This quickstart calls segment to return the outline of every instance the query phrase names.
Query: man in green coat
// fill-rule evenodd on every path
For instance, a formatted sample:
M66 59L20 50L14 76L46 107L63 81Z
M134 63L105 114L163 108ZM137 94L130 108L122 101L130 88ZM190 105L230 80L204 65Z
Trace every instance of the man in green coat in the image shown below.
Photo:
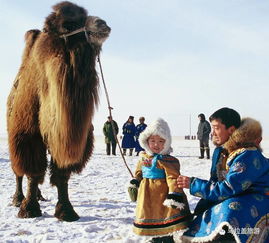
M108 115L108 120L104 123L103 130L103 132L105 136L106 149L107 155L110 155L111 151L111 146L112 148L112 154L115 155L116 155L116 141L115 137L118 133L119 130L118 127L117 123L109 116ZM115 136L114 136L112 124L113 124L115 132Z

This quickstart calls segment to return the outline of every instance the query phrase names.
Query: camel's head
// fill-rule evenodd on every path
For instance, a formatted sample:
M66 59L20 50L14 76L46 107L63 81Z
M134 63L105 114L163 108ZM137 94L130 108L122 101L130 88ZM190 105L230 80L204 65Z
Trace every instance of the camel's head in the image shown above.
M90 16L87 15L87 11L83 8L73 3L67 1L63 1L53 6L53 11L46 19L43 31L60 37L76 39L75 41L81 40L85 40L85 34L87 40L92 44L99 46L107 39L111 30L109 26L107 26L106 22L98 17ZM84 37L83 39L80 37Z
M103 42L107 39L110 33L111 29L106 23L105 21L98 17L92 16L88 16L85 26L88 34L89 36L89 41L94 44L99 45L101 46Z

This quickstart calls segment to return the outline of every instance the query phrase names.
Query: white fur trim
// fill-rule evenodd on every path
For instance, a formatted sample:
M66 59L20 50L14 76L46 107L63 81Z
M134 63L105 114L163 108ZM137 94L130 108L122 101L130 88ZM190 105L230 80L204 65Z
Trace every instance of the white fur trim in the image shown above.
M236 241L236 243L241 243L241 242L238 236L235 232L230 224L226 222L222 222L221 224L217 226L215 230L209 235L204 237L194 237L184 236L183 234L182 238L183 242L194 242L198 243L205 242L210 242L214 240L221 230L223 230L223 227L226 226L228 227L230 233L232 233Z
M131 182L128 187L129 188L138 188L135 184L131 184Z
M140 134L139 138L139 142L142 148L144 148L148 154L152 155L153 154L148 145L148 138L152 135L157 135L165 139L164 149L159 153L163 155L170 154L172 151L171 145L172 141L171 136L170 129L166 121L165 121L161 118L156 119L154 122L147 126L145 130Z
M168 207L171 208L173 207L171 206L176 206L177 209L183 209L185 205L183 204L185 203L181 203L174 201L176 200L170 199L166 199L163 203L163 205Z

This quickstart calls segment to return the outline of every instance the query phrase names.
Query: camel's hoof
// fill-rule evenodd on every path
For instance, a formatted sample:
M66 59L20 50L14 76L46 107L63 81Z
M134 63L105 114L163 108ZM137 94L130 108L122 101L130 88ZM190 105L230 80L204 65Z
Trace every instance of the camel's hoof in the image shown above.
M13 198L12 203L13 206L20 207L22 203L22 202L25 198L23 194L14 194Z
M20 209L18 215L19 218L33 218L42 216L42 212L41 212L39 203L36 201L27 201L25 198L22 203L20 207Z
M62 203L58 202L56 206L55 212L54 216L60 220L64 221L71 222L75 221L79 219L79 217L75 211L74 210L70 202L63 204L65 203Z

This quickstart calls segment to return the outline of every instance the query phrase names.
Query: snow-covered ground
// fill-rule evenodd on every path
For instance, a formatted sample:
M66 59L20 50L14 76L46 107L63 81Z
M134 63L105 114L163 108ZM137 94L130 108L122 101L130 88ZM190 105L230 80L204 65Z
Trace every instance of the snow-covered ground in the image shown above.
M40 202L42 213L42 217L31 219L21 219L17 217L18 208L12 206L11 203L15 188L15 178L10 166L9 156L6 136L2 135L0 138L0 242L12 243L13 242L82 242L126 242L130 243L143 242L143 238L137 236L132 233L132 223L134 215L135 203L130 202L126 191L126 186L131 178L120 156L106 156L105 151L104 137L96 137L95 148L93 155L86 167L80 175L73 175L69 182L69 193L70 199L76 211L80 216L79 220L75 222L60 222L53 216L57 197L56 188L50 186L48 175L46 178L44 184L40 186L43 196L48 200L44 202ZM181 174L191 176L195 176L206 179L208 178L211 163L210 160L201 160L197 158L199 150L198 140L184 140L178 137L174 137L172 145L174 150L173 155L179 159L181 164ZM128 157L125 159L133 172L137 162L137 156ZM189 200L190 208L193 209L198 199L192 196L186 191ZM262 144L264 150L264 154L269 158L269 140L265 140ZM211 152L215 148L211 143ZM26 189L26 179L24 182L24 189Z

